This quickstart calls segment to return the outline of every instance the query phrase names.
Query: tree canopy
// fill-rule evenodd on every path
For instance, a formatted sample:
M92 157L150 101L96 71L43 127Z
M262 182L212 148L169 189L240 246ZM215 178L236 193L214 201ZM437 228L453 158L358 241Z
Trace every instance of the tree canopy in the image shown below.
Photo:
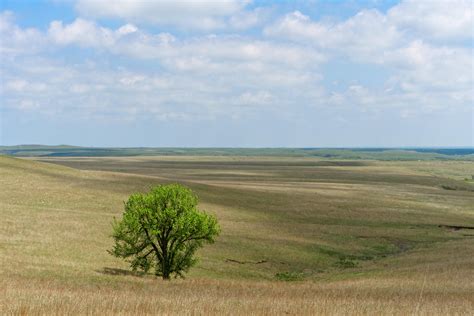
M197 261L194 255L197 249L203 246L203 243L213 243L220 232L216 217L208 214L197 209L198 198L190 189L178 184L155 186L150 192L143 194L139 193L131 195L125 205L125 209L121 221L113 220L113 237L116 243L110 253L117 257L125 258L130 264L132 269L147 272L153 268L156 276L160 276L164 279L169 279L171 275L182 277Z

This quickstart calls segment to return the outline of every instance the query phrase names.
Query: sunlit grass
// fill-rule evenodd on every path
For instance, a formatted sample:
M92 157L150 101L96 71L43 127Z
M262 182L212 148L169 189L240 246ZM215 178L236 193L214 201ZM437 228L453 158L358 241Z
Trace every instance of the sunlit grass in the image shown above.
M193 311L197 313L326 314L443 314L450 313L467 314L474 306L474 264L472 231L452 231L437 226L441 224L474 226L474 192L442 190L439 183L463 183L461 172L473 173L473 164L458 165L450 162L408 162L374 162L337 167L318 165L317 160L272 158L158 158L56 159L60 163L94 171L81 170L0 156L0 250L1 268L0 313L114 314L119 313L180 313ZM112 246L110 222L114 216L121 216L124 201L130 193L147 190L151 185L164 182L180 182L193 188L201 198L200 207L217 215L223 231L218 241L199 252L202 261L185 280L164 283L151 277L130 275L126 264L105 252ZM274 276L279 273L299 274L305 281L283 282ZM340 262L355 262L346 266Z

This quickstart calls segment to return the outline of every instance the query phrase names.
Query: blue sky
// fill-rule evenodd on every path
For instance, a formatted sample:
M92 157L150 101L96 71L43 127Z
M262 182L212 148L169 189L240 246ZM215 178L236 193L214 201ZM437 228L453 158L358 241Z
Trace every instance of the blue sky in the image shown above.
M65 144L89 146L282 147L347 147L474 146L474 108L473 1L254 1L244 0L144 1L52 0L22 1L0 0L0 145L29 144Z

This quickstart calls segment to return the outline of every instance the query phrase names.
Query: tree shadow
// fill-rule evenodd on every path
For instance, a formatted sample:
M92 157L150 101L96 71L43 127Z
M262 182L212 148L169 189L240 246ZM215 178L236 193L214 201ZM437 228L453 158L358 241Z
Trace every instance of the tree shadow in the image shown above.
M95 270L96 272L107 275L126 276L144 277L146 275L145 274L141 272L137 272L123 269L115 268L105 267L101 270Z

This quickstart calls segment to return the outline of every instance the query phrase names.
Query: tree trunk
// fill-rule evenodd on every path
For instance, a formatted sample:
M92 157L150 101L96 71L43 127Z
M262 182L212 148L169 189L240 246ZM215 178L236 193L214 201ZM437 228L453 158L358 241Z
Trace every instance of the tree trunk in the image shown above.
M162 264L161 262L162 270L162 276L163 280L170 280L170 266L168 250L168 241L164 238L161 239L160 247L162 251Z

